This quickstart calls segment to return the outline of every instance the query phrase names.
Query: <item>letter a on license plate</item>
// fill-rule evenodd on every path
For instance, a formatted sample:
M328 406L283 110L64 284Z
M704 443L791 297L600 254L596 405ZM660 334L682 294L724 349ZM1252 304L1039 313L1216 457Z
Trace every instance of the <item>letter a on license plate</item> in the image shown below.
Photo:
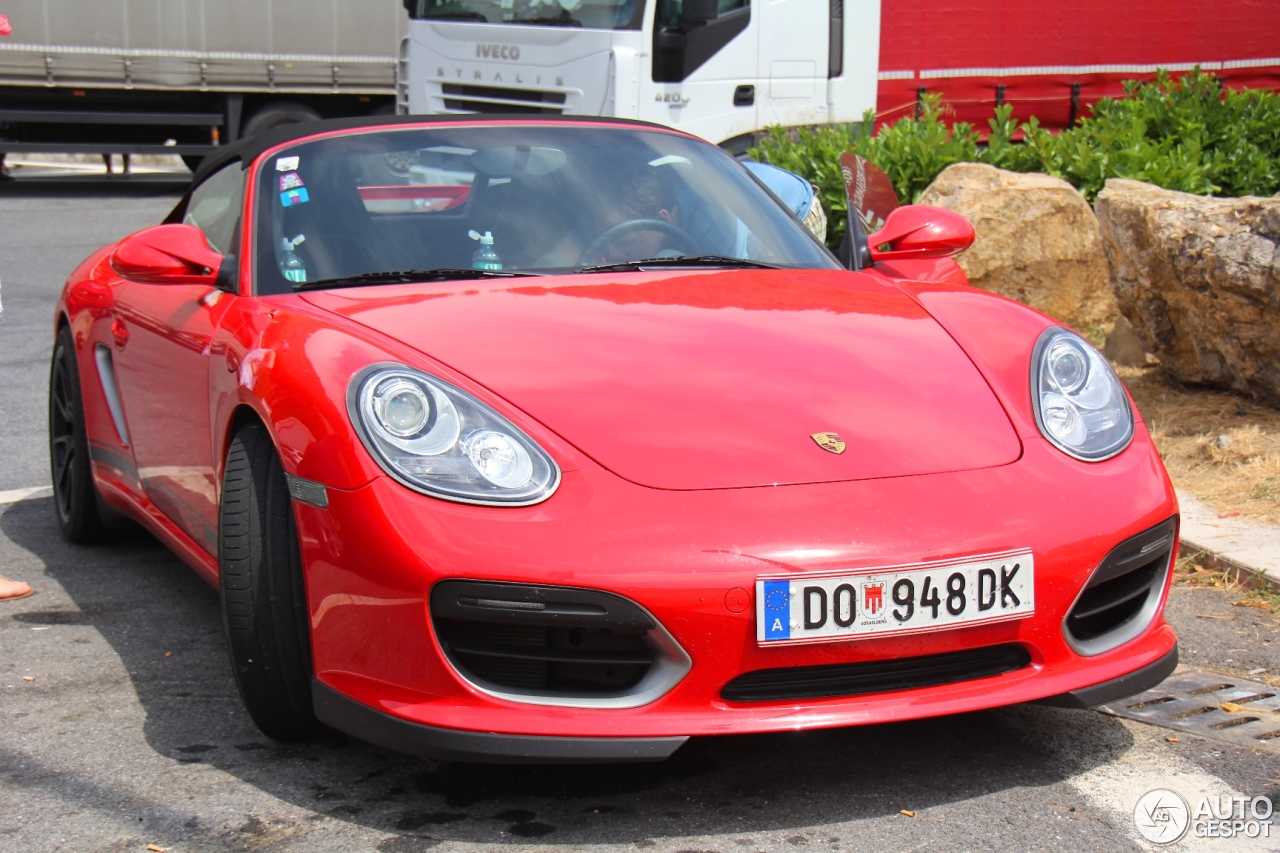
M944 562L847 571L758 578L756 587L757 639L762 644L811 642L894 633L919 633L958 626L1023 618L1034 613L1034 556L1028 549L999 554Z

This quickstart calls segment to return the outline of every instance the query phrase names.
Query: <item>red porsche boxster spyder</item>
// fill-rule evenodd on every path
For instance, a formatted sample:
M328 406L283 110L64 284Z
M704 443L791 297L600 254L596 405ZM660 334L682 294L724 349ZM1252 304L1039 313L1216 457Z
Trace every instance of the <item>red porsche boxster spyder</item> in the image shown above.
M1155 686L1176 666L1177 640L1162 616L1178 536L1176 498L1144 425L1108 362L1080 336L1034 310L969 286L953 257L974 239L971 226L952 212L906 205L869 237L853 218L842 264L741 164L703 140L659 126L614 120L465 116L325 122L273 130L208 158L168 220L97 251L73 272L57 304L50 395L50 441L58 522L72 541L96 540L117 512L139 521L219 590L235 678L252 720L272 738L300 738L331 728L409 754L477 761L639 761L665 758L691 736L788 731L911 719L1031 701L1086 708Z

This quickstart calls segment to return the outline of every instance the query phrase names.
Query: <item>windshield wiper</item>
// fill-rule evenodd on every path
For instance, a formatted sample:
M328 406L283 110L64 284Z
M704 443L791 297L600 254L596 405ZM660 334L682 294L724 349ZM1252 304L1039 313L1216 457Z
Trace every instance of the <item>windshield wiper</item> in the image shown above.
M566 16L559 17L536 17L512 19L504 23L519 24L527 24L553 26L582 27L582 23L574 18Z
M467 268L437 268L417 270L372 272L349 276L294 283L293 288L295 292L323 289L399 283L419 283L435 281L493 278L522 277L536 275L535 273L508 271L480 270Z
M711 254L691 256L652 258L634 261L607 264L585 267L577 271L583 273L640 270L653 267L729 267L759 269L781 269L778 266L744 259Z
M488 16L478 12L458 10L460 11L439 11L431 13L425 20L466 20L479 21L489 23Z

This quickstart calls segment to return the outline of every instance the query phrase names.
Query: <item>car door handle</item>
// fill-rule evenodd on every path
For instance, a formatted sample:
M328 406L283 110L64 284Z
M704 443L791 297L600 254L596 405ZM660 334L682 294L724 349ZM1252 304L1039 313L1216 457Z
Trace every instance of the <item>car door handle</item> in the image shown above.
M112 322L111 327L111 332L113 340L117 349L123 349L127 344L129 335L127 326L121 318L115 317Z

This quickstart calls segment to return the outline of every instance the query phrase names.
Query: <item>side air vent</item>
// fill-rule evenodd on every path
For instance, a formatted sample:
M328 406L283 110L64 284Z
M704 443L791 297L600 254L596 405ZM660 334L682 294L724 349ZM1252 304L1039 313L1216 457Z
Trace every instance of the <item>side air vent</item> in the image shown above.
M1111 551L1094 572L1069 612L1064 624L1064 632L1068 642L1078 654L1095 655L1111 650L1138 636L1150 623L1155 613L1168 576L1177 533L1177 518L1174 517L1125 541Z
M740 675L725 685L720 693L725 700L738 702L786 701L806 699L844 697L936 686L998 675L1027 667L1031 661L1029 652L1019 644L999 645L932 655L852 663L760 670Z
M436 585L429 600L433 626L447 659L464 679L483 691L512 701L573 707L630 708L650 703L671 689L688 671L692 662L666 630L642 608L619 595L584 589L465 581L445 581Z
M95 360L105 400L115 428L122 445L127 447L129 443L129 438L123 414L121 401L115 374L112 354L109 348L103 344L96 344L94 352Z
M563 114L566 102L566 93L560 92L445 83L441 87L446 109L469 112L515 114L521 113L538 114Z

